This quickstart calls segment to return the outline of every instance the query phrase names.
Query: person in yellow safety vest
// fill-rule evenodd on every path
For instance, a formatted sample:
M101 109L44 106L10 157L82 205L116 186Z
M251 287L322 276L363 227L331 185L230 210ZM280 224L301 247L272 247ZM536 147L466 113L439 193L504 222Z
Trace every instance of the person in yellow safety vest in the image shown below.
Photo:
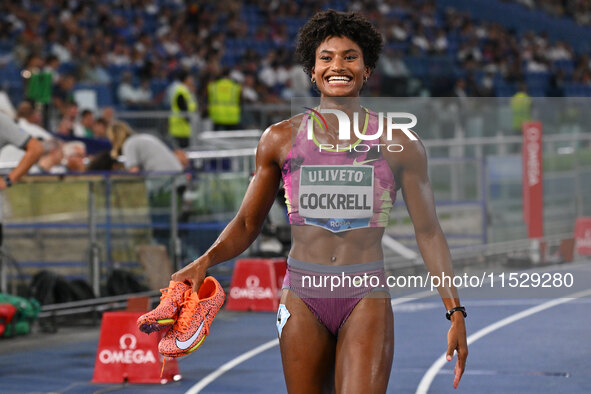
M518 87L518 91L512 97L510 101L512 112L512 127L514 133L521 134L522 126L523 122L531 121L531 112L532 102L531 98L528 94L526 85L524 83L520 83Z
M227 69L222 74L221 78L209 83L207 88L208 98L208 109L209 117L213 121L215 130L235 130L240 128L241 118L241 85L229 78L229 73Z
M179 73L178 80L172 91L170 96L171 114L169 118L169 133L175 140L180 148L184 148L188 147L192 130L190 118L186 113L192 113L196 112L198 105L194 96L195 88L194 77L184 70Z

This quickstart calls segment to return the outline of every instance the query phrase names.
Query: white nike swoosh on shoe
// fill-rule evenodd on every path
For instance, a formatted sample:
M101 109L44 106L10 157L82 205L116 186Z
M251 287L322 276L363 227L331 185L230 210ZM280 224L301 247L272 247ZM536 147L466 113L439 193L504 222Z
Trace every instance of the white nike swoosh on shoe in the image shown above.
M197 331L187 340L183 341L179 341L177 337L176 340L176 344L178 348L182 350L187 350L185 349L189 348L199 335L203 327L205 320L201 323L201 324Z
M352 165L362 165L378 160L376 159L371 159L358 162L355 158Z

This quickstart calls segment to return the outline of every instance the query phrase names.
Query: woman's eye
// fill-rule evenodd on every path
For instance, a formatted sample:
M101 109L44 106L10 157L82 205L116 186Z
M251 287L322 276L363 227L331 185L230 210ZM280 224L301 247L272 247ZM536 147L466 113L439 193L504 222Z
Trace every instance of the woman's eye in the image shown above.
M331 58L328 56L321 56L320 59L324 61L329 61Z
M357 59L357 56L353 55L349 55L351 56L348 56L344 59L349 60L353 60Z

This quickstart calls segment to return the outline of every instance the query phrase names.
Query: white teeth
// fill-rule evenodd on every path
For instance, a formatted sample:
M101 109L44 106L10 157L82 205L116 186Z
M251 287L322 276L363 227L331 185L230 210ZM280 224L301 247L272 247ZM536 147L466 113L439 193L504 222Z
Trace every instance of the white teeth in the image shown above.
M353 78L351 78L347 76L330 76L328 79L329 82L348 82Z

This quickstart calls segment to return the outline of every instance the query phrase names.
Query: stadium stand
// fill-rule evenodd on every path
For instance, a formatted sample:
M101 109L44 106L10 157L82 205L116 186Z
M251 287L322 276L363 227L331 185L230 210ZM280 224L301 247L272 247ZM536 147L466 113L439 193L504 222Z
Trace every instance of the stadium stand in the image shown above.
M282 92L288 88L287 78L281 77L270 87L262 79L262 70L269 69L280 76L288 74L291 66L294 41L304 16L319 8L333 8L339 10L362 10L381 26L386 40L386 47L401 57L415 82L404 94L442 96L451 95L458 78L466 80L467 94L473 96L510 96L516 91L516 81L525 80L532 96L589 96L591 76L588 54L591 41L591 29L575 11L585 9L584 2L471 0L410 1L406 0L341 2L335 1L311 2L304 0L293 2L275 2L272 7L257 0L241 2L198 1L178 2L168 0L119 2L55 2L48 8L43 1L4 2L0 7L0 85L16 103L24 97L22 72L27 56L33 54L58 56L60 74L73 74L77 81L76 89L95 90L98 106L120 106L115 93L123 72L132 71L135 85L148 78L156 105L165 108L166 88L179 68L188 69L197 76L200 101L204 101L205 85L221 67L230 67L238 79L253 73L261 102L277 102L290 97ZM377 83L370 87L366 94L382 94Z

